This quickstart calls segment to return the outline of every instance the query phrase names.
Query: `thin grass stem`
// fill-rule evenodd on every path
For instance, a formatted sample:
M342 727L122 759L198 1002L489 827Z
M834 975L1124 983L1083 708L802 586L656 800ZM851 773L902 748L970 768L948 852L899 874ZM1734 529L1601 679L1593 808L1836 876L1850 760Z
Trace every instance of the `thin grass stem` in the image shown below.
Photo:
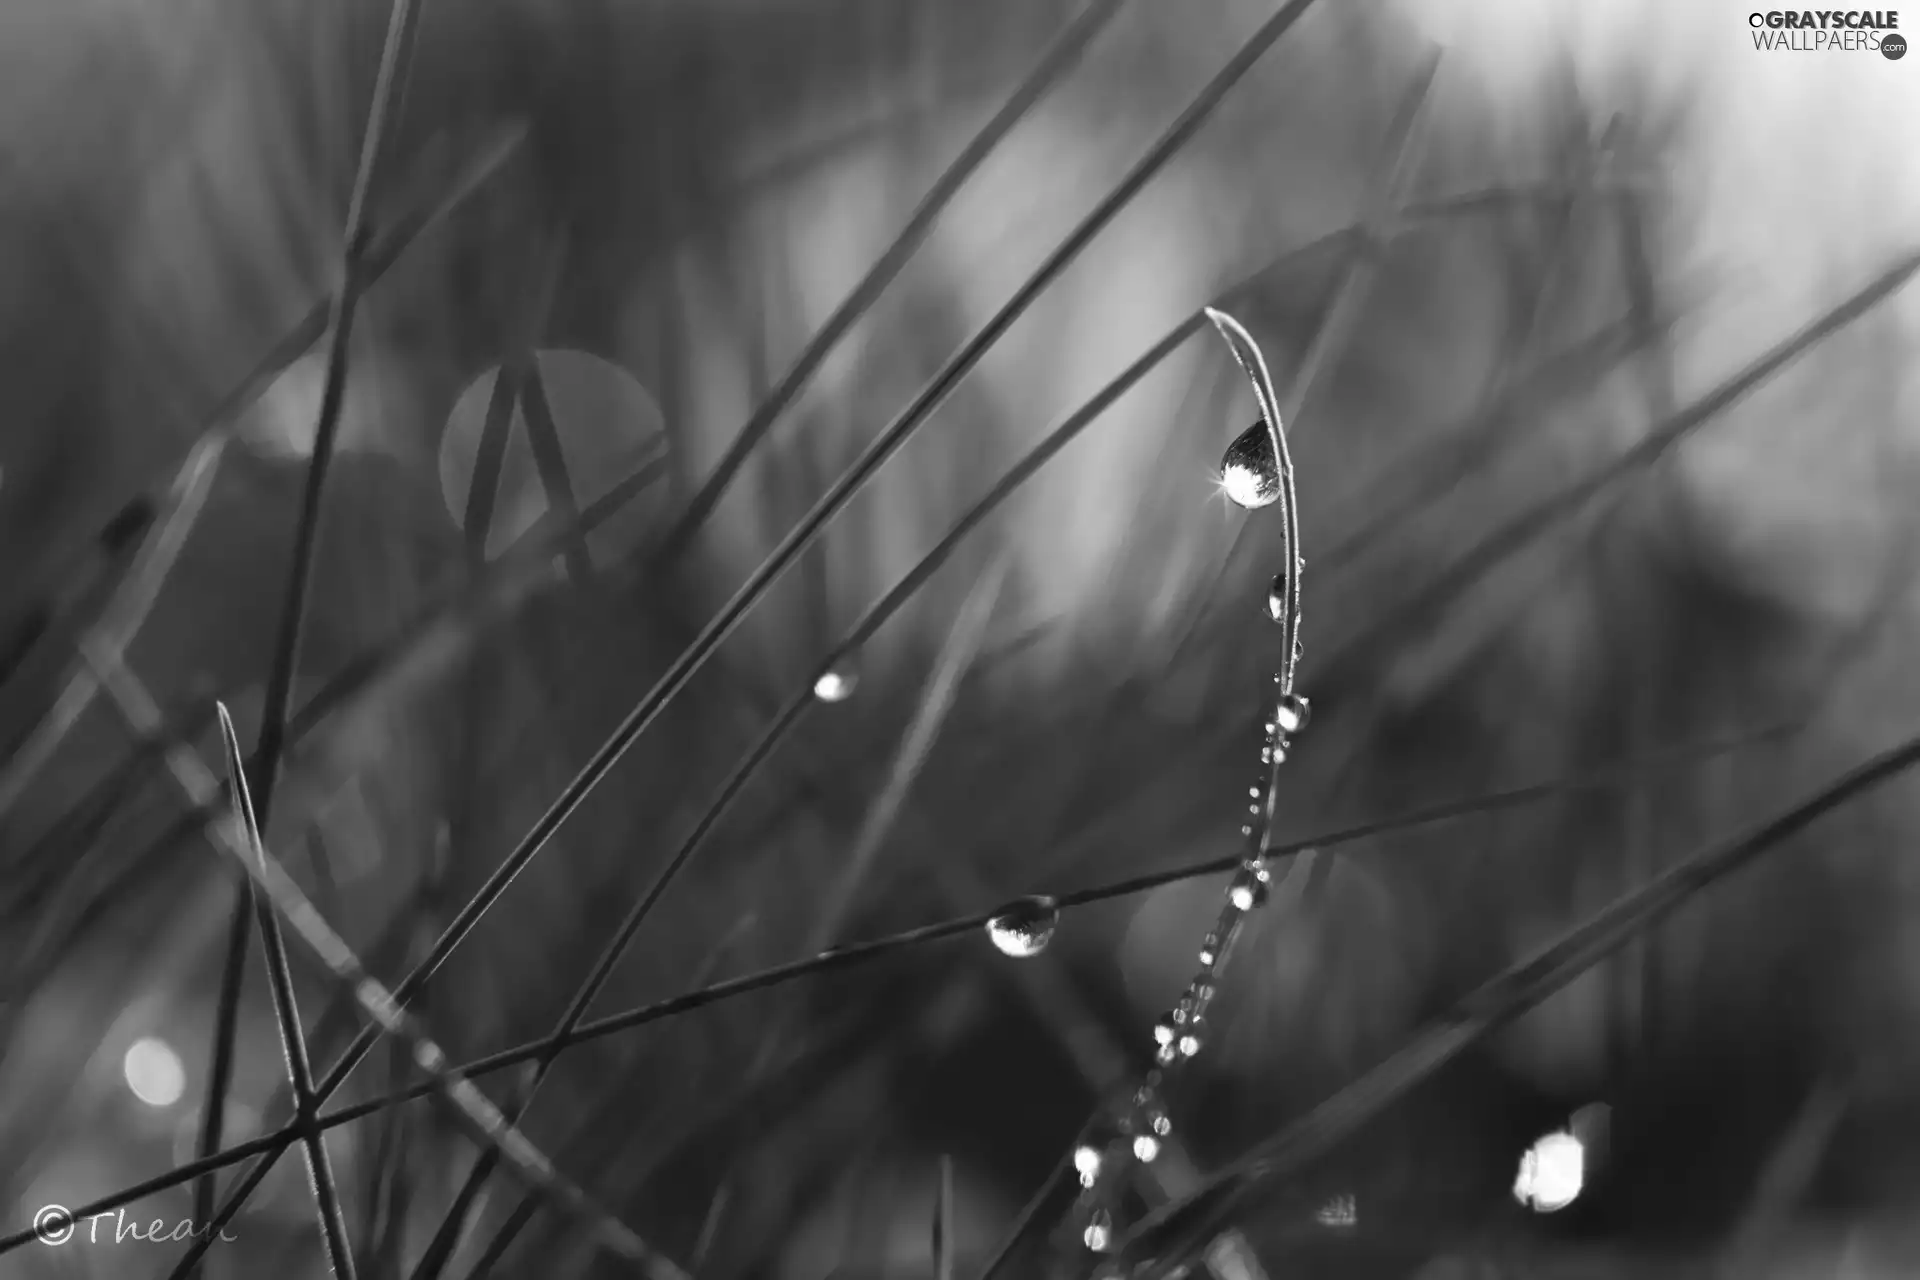
M1728 739L1680 745L1581 774L1445 803L1372 822L1269 845L1265 856L1276 859L1516 807L1567 794L1615 789L1631 777L1656 778L1686 764L1705 761L1783 741L1804 727L1798 719ZM538 1060L544 1053L612 1035L742 995L981 929L1001 908L935 923L700 987L674 997L581 1025L556 1046L548 1037L464 1063L458 1072L465 1077L480 1077ZM77 1219L116 1209L260 1155L277 1155L299 1136L296 1126L286 1126L74 1210ZM1241 863L1238 854L1175 867L1056 896L1066 909L1135 895L1170 884L1229 872ZM317 1124L326 1131L434 1094L437 1084L428 1081L321 1114ZM30 1228L0 1238L0 1255L36 1239ZM264 1178L263 1164L250 1172Z
M736 436L651 558L655 566L673 562L684 552L752 453L842 340L877 301L921 245L943 211L976 170L1062 76L1072 69L1095 37L1118 12L1124 0L1090 0L1041 55L1024 80L935 181L894 240L828 318Z
M1216 1174L1192 1197L1155 1211L1121 1241L1115 1260L1136 1280L1158 1280L1169 1275L1260 1190L1303 1169L1471 1046L1534 1006L1723 879L1791 840L1820 818L1896 778L1920 762L1920 738L1913 738L1871 759L1746 833L1693 854L1645 885L1629 891L1540 950L1496 974L1380 1064Z

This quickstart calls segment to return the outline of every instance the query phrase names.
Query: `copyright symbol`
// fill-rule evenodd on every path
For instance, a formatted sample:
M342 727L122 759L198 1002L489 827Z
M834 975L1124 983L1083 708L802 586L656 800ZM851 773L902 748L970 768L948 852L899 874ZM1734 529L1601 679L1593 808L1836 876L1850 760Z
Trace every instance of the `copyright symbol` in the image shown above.
M73 1237L76 1225L70 1213L65 1207L55 1204L49 1204L38 1210L33 1217L32 1224L34 1233L41 1243L50 1246L61 1246Z

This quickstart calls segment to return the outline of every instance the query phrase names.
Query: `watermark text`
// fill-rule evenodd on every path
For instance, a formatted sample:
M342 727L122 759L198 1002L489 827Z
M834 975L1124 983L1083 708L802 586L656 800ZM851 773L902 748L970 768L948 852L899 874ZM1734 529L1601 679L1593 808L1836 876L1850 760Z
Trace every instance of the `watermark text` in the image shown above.
M32 1218L33 1231L42 1244L58 1247L79 1237L91 1245L105 1244L185 1242L213 1237L212 1229L187 1219L170 1222L158 1218L148 1221L128 1218L125 1208L77 1219L63 1205L49 1204L38 1210ZM218 1233L217 1240L233 1243L237 1238L223 1228Z

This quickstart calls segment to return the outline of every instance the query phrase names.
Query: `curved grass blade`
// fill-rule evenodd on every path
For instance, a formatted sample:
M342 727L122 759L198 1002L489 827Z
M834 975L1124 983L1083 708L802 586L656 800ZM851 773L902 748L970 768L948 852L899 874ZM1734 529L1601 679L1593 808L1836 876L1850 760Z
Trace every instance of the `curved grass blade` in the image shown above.
M1024 456L893 589L871 607L817 668L826 671L853 655L948 559L964 538L1055 454L1200 327L1203 311L1174 329ZM625 918L575 994L552 1037L564 1037L577 1026L670 883L691 860L752 776L817 701L812 691L814 676L809 675L804 686L781 708L758 741L740 761L715 798L652 885ZM1230 289L1227 296L1238 294L1299 254L1295 252ZM467 1186L485 1175L478 1165ZM535 1078L535 1089L545 1073L545 1064ZM415 1280L430 1280L431 1272L424 1272Z
M1129 202L1194 133L1257 60L1310 6L1314 0L1291 0L1248 41L1126 175L1048 256L1014 295L869 446L733 596L627 716L450 923L430 953L396 988L398 999L407 1000L426 982L679 691L686 685L827 524L925 421L1023 312ZM342 1066L348 1070L363 1056L372 1039L364 1037L350 1048Z
M1383 160L1373 176L1357 222L1347 244L1348 257L1327 308L1293 377L1287 401L1283 404L1258 346L1239 324L1214 322L1250 382L1276 458L1286 460L1286 430L1304 411L1323 376L1335 370L1354 333L1376 275L1378 261L1413 221L1397 210L1399 202L1417 167L1414 143L1427 108L1442 53L1435 48L1417 72L1387 130ZM1208 614L1209 606L1236 560L1250 525L1242 522L1192 608L1188 627L1177 633L1168 650L1168 666L1179 660ZM1287 690L1291 690L1297 659L1300 602L1297 588L1300 572L1297 504L1289 491L1285 515L1292 581L1288 592L1288 647L1284 675ZM1292 474L1289 460L1282 474Z
M1540 1002L1713 885L1794 837L1821 817L1897 777L1920 762L1920 737L1872 758L1746 834L1693 854L1639 889L1628 892L1533 955L1489 979L1399 1051L1215 1176L1196 1195L1153 1213L1120 1243L1116 1260L1137 1280L1169 1276L1263 1186L1297 1173L1470 1046Z

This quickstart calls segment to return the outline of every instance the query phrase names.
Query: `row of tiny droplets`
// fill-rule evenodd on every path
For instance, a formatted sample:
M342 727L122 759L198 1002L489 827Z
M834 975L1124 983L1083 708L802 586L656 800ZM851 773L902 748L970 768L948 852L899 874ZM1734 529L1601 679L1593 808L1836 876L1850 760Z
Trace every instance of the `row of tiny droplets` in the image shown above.
M1240 827L1247 848L1214 924L1197 951L1198 967L1179 1000L1153 1027L1155 1065L1147 1072L1115 1129L1102 1144L1096 1133L1074 1151L1074 1164L1081 1183L1082 1241L1090 1249L1103 1252L1112 1242L1114 1198L1128 1159L1148 1164L1156 1158L1172 1127L1163 1095L1182 1067L1200 1052L1205 1043L1206 1019L1220 976L1248 915L1267 903L1272 872L1262 852L1273 815L1279 766L1285 761L1293 736L1305 728L1309 711L1307 700L1291 693L1279 693L1264 727L1262 755L1266 785L1249 788L1248 820Z
M1251 509L1281 502L1286 523L1286 561L1269 590L1268 613L1282 628L1286 649L1281 671L1273 675L1273 702L1263 725L1262 773L1250 790L1247 817L1240 828L1245 850L1215 924L1199 948L1197 970L1177 1004L1154 1024L1154 1064L1103 1144L1097 1131L1074 1151L1074 1164L1081 1183L1082 1242L1091 1250L1104 1251L1113 1243L1116 1192L1128 1159L1147 1164L1156 1158L1172 1127L1164 1096L1175 1074L1204 1047L1207 1012L1216 993L1218 981L1247 916L1267 902L1272 875L1263 851L1276 808L1279 773L1293 739L1307 727L1310 704L1291 689L1299 657L1299 554L1291 466L1276 424L1270 428L1267 414L1274 411L1263 362L1255 349L1235 355L1254 383L1264 415L1231 444L1222 465L1223 489L1237 503ZM1252 342L1230 317L1213 316L1225 337Z

